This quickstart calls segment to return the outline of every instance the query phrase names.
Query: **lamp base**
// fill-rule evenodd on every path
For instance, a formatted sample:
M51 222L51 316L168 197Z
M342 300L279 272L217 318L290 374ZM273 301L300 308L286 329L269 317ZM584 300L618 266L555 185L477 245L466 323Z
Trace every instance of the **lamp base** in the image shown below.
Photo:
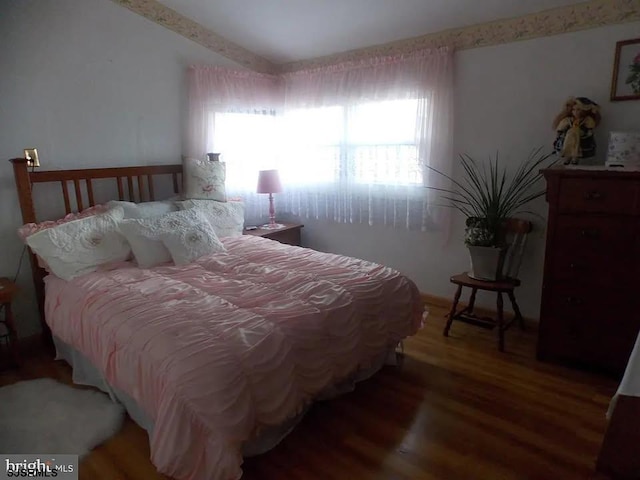
M259 227L262 229L271 230L276 229L280 229L285 227L285 225L284 224L276 223L272 224L268 223L261 226Z

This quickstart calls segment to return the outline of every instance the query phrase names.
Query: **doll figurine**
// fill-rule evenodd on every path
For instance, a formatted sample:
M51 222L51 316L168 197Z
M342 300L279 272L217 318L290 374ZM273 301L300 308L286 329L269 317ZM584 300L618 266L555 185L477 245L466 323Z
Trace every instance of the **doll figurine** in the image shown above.
M572 97L567 100L563 111L554 118L553 127L557 135L554 144L554 153L559 153L564 159L564 164L578 164L581 158L589 158L595 155L596 146L593 131L600 122L599 105L585 97Z

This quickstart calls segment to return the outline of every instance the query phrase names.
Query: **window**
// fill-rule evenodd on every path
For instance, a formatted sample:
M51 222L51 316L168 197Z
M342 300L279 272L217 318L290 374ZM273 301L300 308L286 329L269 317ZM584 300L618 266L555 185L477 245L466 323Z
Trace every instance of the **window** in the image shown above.
M255 194L257 170L278 167L285 189L277 198L279 211L310 218L315 217L340 222L361 222L427 230L432 223L434 205L426 187L429 178L423 170L426 165L451 173L452 141L453 49L442 46L395 55L375 56L354 62L299 70L278 75L196 66L189 69L189 124L186 147L189 155L203 157L205 152L221 152L226 163L228 192L233 196L243 196L246 205L258 205L264 197Z
M295 185L335 183L339 179L342 151L342 141L344 129L344 117L342 107L319 107L321 108L300 109L288 111L282 118L282 148L279 164L284 183Z
M288 181L295 184L314 183L331 183L343 181L359 184L402 185L417 185L423 181L418 158L416 127L418 100L397 100L379 102L363 103L351 106L337 106L295 110L287 112L283 118L283 131L285 135L280 161L282 171Z
M331 184L346 182L355 184L400 185L418 185L423 181L419 163L416 129L418 100L396 100L391 101L363 103L347 107L337 106L291 110L278 118L274 112L216 112L212 120L215 124L212 151L223 152L223 159L227 165L227 186L232 191L252 190L255 186L254 173L261 169L278 167L285 183L296 186Z
M207 151L222 152L222 160L226 165L226 185L228 190L233 193L255 192L258 170L271 168L275 165L277 150L277 119L273 111L257 112L217 112L211 115L210 121L214 123L212 143L208 147Z

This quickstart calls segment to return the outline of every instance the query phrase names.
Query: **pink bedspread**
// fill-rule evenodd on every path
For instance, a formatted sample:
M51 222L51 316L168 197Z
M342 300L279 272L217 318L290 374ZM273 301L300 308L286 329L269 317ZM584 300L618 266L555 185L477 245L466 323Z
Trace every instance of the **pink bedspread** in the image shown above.
M102 371L109 382L134 398L156 424L150 437L152 460L160 472L181 479L238 479L241 475L241 445L263 427L277 425L297 414L324 388L347 378L360 368L366 368L378 354L419 329L423 307L416 285L395 270L366 261L289 246L258 237L244 236L224 239L227 252L204 257L183 267L167 266L144 270L128 265L109 271L92 273L68 282L49 276L46 282L46 319L54 334L83 353Z

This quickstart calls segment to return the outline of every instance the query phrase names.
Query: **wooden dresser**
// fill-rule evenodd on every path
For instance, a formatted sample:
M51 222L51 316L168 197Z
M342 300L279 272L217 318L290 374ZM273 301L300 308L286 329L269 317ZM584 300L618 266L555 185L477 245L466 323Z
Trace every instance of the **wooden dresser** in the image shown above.
M559 167L545 170L549 211L541 312L537 353L540 360L557 361L574 364L617 376L622 375L640 327L640 245L640 172L629 172Z

